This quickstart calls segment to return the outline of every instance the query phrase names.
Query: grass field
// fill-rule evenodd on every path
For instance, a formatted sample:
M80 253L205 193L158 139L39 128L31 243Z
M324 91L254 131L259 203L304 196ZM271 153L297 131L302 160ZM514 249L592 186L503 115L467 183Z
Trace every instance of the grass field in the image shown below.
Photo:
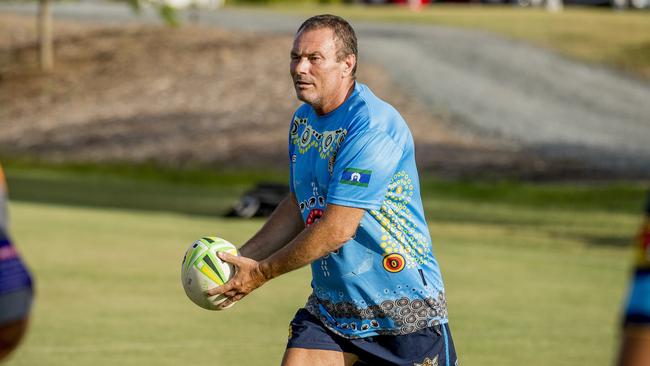
M275 279L226 312L203 311L186 299L179 282L179 264L185 248L199 236L218 235L240 244L261 225L262 220L232 220L209 215L207 209L182 209L181 201L192 207L204 199L222 208L244 188L237 185L230 191L209 185L125 179L7 169L15 200L11 201L12 235L37 278L37 300L31 329L26 341L7 365L170 365L193 364L235 365L278 365L286 340L288 322L309 293L309 270L303 269ZM610 365L615 351L618 320L632 253L629 245L639 223L643 188L635 186L602 187L443 183L433 181L426 184L425 202L435 249L446 281L452 329L463 365ZM113 207L140 196L140 209L134 202L127 208L108 208L104 198L114 196ZM88 197L65 205L65 187L79 197ZM170 207L161 207L164 197L174 196ZM492 187L493 196L482 199L481 191ZM521 192L520 198L507 198L507 192ZM45 200L49 193L60 195L58 199ZM573 205L566 204L567 197L576 197ZM612 205L618 196L625 204ZM544 206L535 202L546 196ZM158 202L147 206L145 201Z
M442 25L489 31L509 37L530 42L556 51L564 55L592 63L612 66L650 79L650 11L614 11L610 8L576 7L567 7L562 13L549 13L544 10L509 6L497 6L437 5L425 7L422 11L414 12L405 7L385 6L351 6L337 5L319 6L311 4L295 5L285 5L277 4L273 8L280 11L308 15L322 13L331 13L359 21L376 21Z

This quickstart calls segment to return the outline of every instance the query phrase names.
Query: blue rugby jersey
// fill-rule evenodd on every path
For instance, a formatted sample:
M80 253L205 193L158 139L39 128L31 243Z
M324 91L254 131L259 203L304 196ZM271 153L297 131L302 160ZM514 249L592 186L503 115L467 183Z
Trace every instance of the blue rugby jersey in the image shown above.
M626 324L639 324L650 325L650 196L649 194L646 209L646 215L645 220L638 235L636 249L636 267L634 271L624 320Z
M30 288L32 287L32 280L30 275L20 258L15 248L11 243L8 237L0 227L0 296L15 291Z
M15 291L32 287L32 282L31 276L21 260L15 248L12 244L6 232L7 221L6 212L6 193L7 189L2 166L0 166L0 296Z
M353 92L343 104L329 114L318 116L311 106L304 104L294 114L289 136L290 186L298 201L306 226L313 224L321 217L328 204L366 209L355 237L338 250L313 262L311 266L313 276L312 285L313 291L305 307L332 331L347 338L357 338L385 334L407 334L430 326L447 323L447 310L443 284L439 267L432 251L431 241L423 210L415 161L413 139L405 121L393 107L376 97L367 86L356 82Z

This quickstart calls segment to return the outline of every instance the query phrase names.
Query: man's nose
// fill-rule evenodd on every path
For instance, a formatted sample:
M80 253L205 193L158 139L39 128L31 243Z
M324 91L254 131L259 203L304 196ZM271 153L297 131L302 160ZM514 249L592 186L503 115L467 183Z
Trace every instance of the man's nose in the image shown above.
M295 62L295 64L294 69L296 74L303 74L307 73L309 65L309 61L305 58L301 58Z

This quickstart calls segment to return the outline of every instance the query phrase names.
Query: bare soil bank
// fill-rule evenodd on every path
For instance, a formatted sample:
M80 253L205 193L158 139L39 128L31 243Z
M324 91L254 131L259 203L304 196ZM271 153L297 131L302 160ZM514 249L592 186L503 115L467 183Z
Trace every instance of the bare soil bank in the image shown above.
M284 167L287 163L286 152L287 130L292 113L298 105L288 73L288 54L292 41L290 37L228 32L213 28L188 25L176 29L152 25L111 26L69 22L55 22L55 69L47 75L37 72L34 18L3 14L0 18L0 154L6 157L27 157L56 162L117 162L154 163L172 167L207 166ZM377 95L393 104L407 120L415 138L417 155L421 169L441 175L462 176L488 175L546 179L590 177L602 174L591 172L578 162L545 161L513 145L464 133L447 122L434 119L407 91L398 89L381 68L361 61L358 80L368 84Z

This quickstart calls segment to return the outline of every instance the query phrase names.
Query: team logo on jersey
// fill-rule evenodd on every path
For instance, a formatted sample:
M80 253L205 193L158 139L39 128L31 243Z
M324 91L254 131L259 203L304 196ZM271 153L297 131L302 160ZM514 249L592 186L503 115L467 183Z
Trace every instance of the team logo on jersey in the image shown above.
M383 258L383 265L384 269L391 273L395 273L399 272L403 270L405 266L405 260L402 255L397 253L393 253L388 255Z
M368 186L371 177L372 171L370 170L365 170L354 168L346 168L343 172L340 182L346 184L364 187Z

